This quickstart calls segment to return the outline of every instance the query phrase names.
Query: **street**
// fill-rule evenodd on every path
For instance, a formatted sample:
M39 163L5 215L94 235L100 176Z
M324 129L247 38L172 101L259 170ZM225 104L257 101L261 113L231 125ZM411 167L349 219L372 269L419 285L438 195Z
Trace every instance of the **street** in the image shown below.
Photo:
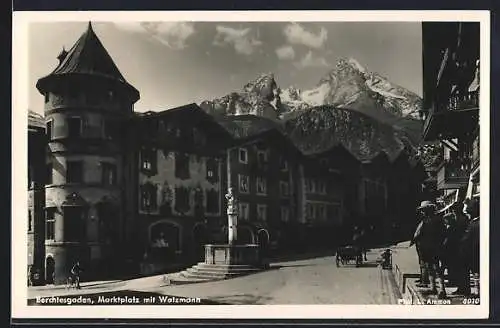
M85 287L81 290L50 289L40 290L29 289L29 299L38 296L54 296L86 294L98 295L103 293L118 292L123 295L125 291L144 294L200 298L206 302L214 304L395 304L399 296L392 277L389 271L380 269L375 263L378 253L368 252L368 261L362 266L357 268L352 264L337 268L333 256L320 257L300 260L272 263L269 270L246 276L227 280L183 285L166 286L161 276L150 277L120 282L104 283L100 285Z

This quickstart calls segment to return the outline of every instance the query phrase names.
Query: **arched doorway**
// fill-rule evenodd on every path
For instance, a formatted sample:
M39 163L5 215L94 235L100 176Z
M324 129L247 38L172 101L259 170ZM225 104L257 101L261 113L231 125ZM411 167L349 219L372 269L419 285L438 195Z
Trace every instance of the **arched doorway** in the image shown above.
M259 244L261 251L261 253L264 257L268 255L269 245L270 238L269 235L268 231L265 229L259 229L257 233L258 244Z
M52 256L48 256L46 259L46 284L54 284L55 276L55 261Z
M181 246L182 242L181 237L181 227L175 222L163 220L165 221L159 221L149 226L149 245L151 249L151 256L154 257L164 259L172 259L175 255L181 251Z
M239 244L253 244L254 242L254 234L250 227L242 226L244 227L238 227L237 234L237 240Z
M193 231L194 253L195 257L199 260L204 259L204 252L205 246L208 242L208 231L206 225L202 223L198 223L194 226Z

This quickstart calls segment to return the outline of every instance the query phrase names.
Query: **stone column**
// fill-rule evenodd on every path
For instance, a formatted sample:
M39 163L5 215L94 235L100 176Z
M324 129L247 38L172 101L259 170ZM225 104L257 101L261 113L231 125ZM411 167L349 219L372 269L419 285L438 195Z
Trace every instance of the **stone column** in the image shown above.
M237 203L233 193L233 189L231 186L232 182L231 177L231 166L230 155L231 149L228 149L227 154L227 170L228 188L228 192L225 196L227 200L228 230L228 244L231 245L235 244L237 237L237 215L238 217L237 208Z

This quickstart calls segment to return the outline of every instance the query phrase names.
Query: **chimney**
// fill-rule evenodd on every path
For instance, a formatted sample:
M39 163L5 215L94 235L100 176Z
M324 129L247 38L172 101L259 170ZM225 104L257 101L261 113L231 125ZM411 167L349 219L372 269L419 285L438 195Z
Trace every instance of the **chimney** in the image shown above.
M62 50L60 53L57 57L58 61L59 59L59 64L61 64L64 60L66 57L68 53L65 49L64 46Z

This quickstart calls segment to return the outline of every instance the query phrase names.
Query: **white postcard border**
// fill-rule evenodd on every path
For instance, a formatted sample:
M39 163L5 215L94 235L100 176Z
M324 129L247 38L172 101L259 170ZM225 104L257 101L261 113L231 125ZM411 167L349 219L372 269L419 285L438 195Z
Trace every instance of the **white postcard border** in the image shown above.
M490 202L489 198L490 102L490 11L272 11L208 12L122 11L27 12L13 13L13 57L12 160L12 273L11 302L13 318L114 318L132 319L173 318L218 318L223 319L250 318L269 319L273 318L292 319L306 318L315 319L340 318L378 319L382 318L407 319L454 319L487 318L489 311L489 214ZM26 280L27 250L27 222L24 218L27 214L27 136L26 130L28 102L28 82L28 25L34 22L68 22L92 20L105 22L144 21L315 21L319 22L336 21L408 22L414 21L481 21L481 59L480 130L481 202L480 206L481 216L481 305L427 305L411 306L389 305L208 305L126 306L126 312L122 306L28 306Z

